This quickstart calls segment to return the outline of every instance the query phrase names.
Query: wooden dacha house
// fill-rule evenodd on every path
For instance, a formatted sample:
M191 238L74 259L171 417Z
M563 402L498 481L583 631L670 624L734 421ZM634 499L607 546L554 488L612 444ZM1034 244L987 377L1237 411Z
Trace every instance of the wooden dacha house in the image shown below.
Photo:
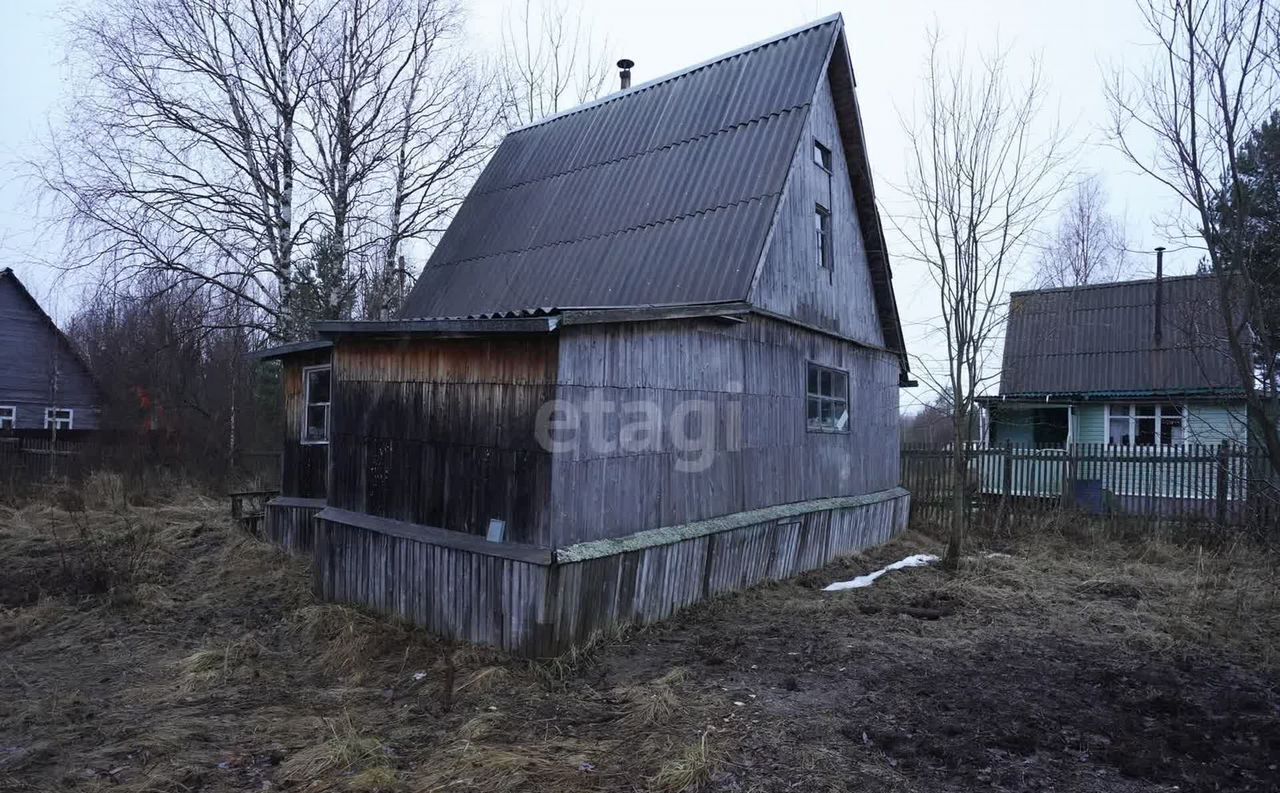
M709 596L791 576L889 538L905 527L909 495L899 487L898 388L908 382L903 340L869 167L842 17L834 16L508 133L435 250L397 320L318 322L319 340L264 351L283 364L287 418L282 495L268 506L268 531L280 542L312 554L320 596L394 614L445 635L532 655L553 654L620 623L653 621Z
M101 389L83 360L66 337L9 267L0 270L0 438L64 439L77 437L99 429L103 400Z

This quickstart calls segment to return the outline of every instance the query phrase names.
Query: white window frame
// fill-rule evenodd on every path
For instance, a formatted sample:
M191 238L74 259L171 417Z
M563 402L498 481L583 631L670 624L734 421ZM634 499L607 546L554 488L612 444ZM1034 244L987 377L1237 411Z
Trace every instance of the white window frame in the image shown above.
M1160 440L1161 434L1160 430L1163 419L1169 417L1162 413L1161 407L1171 403L1145 403L1131 402L1129 403L1105 403L1104 411L1103 437L1107 446L1115 445L1124 448L1180 448L1188 445L1187 405L1174 405L1182 427L1182 443L1163 444ZM1153 404L1155 411L1154 416L1141 418L1153 418L1155 424L1155 444L1141 445L1137 444L1136 422L1138 418L1136 412L1137 405ZM1124 407L1128 411L1125 415L1115 414L1116 419L1127 419L1129 423L1129 436L1134 442L1127 445L1110 444L1110 427L1113 416L1112 409L1116 407Z
M71 430L74 428L74 409L68 408L50 407L46 407L44 417L44 429ZM62 419L56 418L56 413L65 411L67 415L66 419ZM65 426L58 426L64 423L65 421ZM51 422L55 425L51 428Z
M851 408L850 379L848 370L817 363L811 360L806 360L804 385L805 391L805 420L807 432L833 434L848 434L851 430L852 415ZM844 425L829 427L811 423L808 415L809 403L816 400L818 404L829 403L844 403ZM842 378L844 386L844 398L820 394L821 389L817 392L809 391L809 369L824 370Z
M16 428L16 406L8 405L0 405L0 430Z
M305 445L328 445L331 429L331 411L333 391L332 364L321 364L302 368L303 388L303 399L302 420L300 430L300 444ZM310 372L324 370L329 372L330 386L329 401L312 403L310 399ZM313 405L325 405L325 436L323 440L308 440L307 436L308 418L309 409Z

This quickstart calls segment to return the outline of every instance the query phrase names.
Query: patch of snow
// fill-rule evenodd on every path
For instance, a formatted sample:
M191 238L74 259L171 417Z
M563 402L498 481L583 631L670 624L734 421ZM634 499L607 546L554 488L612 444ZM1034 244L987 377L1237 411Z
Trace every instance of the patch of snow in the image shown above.
M843 590L868 587L878 578L889 571L903 568L923 566L939 562L939 557L929 554L917 554L902 559L874 572L846 581L835 582L825 587L822 591L839 591Z

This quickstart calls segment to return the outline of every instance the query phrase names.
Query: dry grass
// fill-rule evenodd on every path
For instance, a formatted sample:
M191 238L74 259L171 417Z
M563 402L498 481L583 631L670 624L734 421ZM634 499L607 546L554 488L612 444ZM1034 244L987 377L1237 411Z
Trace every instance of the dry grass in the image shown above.
M688 679L688 670L683 667L676 667L647 684L625 687L618 692L626 704L626 714L623 718L624 723L632 727L643 727L665 723L679 707L681 700L677 689L679 685Z
M697 789L710 780L719 760L709 745L708 734L704 732L698 742L685 748L663 764L656 774L650 779L651 789L665 793L683 793Z
M890 573L868 590L822 594L817 585L872 569L911 553L939 551L938 539L922 532L811 575L706 603L660 626L603 633L591 645L551 661L530 664L467 645L443 643L414 628L346 606L314 602L306 564L230 528L221 501L189 493L187 502L140 506L107 477L92 484L72 511L43 502L0 512L0 786L47 791L313 790L392 791L570 791L754 789L753 785L822 790L869 784L911 790L902 766L890 766L867 715L849 716L865 700L876 712L907 700L914 707L955 658L1013 636L1028 647L1066 637L1150 659L1205 651L1262 669L1277 670L1280 605L1275 557L1245 544L1130 537L1058 524L1025 526L1010 534L974 537L971 557L957 575L926 567ZM65 584L63 562L96 555L130 558L103 591L87 594ZM955 613L934 622L892 613L893 607L945 603ZM910 688L858 689L903 667L916 664ZM984 725L989 715L980 709L962 717Z
M382 740L362 733L353 723L349 714L344 714L340 719L324 719L325 739L294 754L280 766L280 777L287 782L313 784L333 774L358 771L362 773L369 772L366 782L379 778L395 778L388 770L389 750Z

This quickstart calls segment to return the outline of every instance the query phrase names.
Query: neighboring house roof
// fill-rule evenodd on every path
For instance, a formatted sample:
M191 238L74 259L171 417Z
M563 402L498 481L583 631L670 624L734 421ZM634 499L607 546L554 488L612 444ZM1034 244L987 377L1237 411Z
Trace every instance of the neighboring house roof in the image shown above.
M1234 394L1241 391L1225 346L1215 279L1210 276L1164 277L1162 288L1162 340L1156 342L1157 284L1156 279L1012 293L1010 303L1000 388L1001 396L1099 395L1134 396Z
M749 302L791 163L822 76L829 73L887 348L901 353L904 348L881 226L876 208L841 17L834 16L512 131L506 136L438 244L400 314L404 320L574 309L653 307Z
M16 360L28 361L32 366L35 346L29 338L21 338L22 334L30 333L30 316L36 317L36 326L45 328L66 355L66 359L81 371L92 393L87 395L100 404L103 397L102 387L74 345L44 310L10 267L0 268L0 285L11 284L20 299L29 305L29 311L15 313L0 310L0 338L8 337L6 347L16 353L15 361L0 360L0 391L6 388L6 372L12 376L20 375L19 369L26 368ZM20 389L33 398L45 398L44 384L37 387L32 384L30 377L23 377ZM14 333L19 334L19 338L12 338Z

